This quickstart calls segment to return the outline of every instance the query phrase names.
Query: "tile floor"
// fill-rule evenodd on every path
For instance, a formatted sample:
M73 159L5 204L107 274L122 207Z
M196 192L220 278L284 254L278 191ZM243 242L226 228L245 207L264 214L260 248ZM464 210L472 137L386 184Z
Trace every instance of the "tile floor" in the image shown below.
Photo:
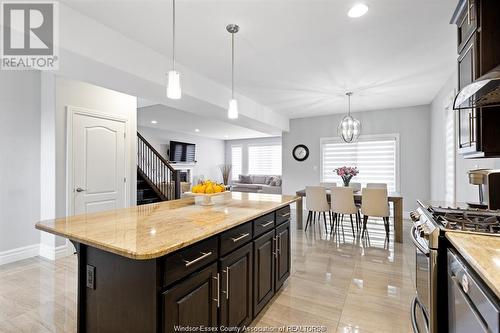
M296 230L292 224L292 274L279 293L261 313L251 325L262 326L305 325L325 326L327 332L412 332L409 315L409 307L414 292L412 270L414 263L413 247L406 236L404 244L394 244L392 240L386 244L382 221L369 221L370 242L353 237L347 222L345 224L345 235L327 236L323 229L311 228L306 232ZM29 259L0 267L0 332L76 332L76 255L52 262L37 258ZM409 221L405 226L405 237L408 232Z

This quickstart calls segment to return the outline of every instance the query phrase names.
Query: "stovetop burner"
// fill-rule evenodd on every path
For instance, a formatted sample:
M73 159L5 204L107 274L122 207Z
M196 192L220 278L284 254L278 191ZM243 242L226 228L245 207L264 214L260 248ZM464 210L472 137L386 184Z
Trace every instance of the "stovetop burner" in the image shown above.
M462 212L446 212L434 213L435 219L445 228L451 230L456 230L485 233L494 234L500 234L500 217L495 215L491 216L482 214L478 215L477 212L472 212L464 211Z

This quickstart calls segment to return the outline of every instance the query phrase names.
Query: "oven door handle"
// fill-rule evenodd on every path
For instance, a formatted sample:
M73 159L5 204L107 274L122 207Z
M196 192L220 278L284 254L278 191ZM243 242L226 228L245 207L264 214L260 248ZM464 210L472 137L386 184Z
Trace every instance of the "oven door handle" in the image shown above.
M420 251L427 256L429 256L430 252L430 250L421 245L416 238L415 234L416 232L416 227L414 226L411 227L410 235L411 239L414 244L419 250Z
M428 317L418 299L418 296L415 296L412 302L411 309L411 322L413 330L414 333L424 333L419 330L418 323L417 324L416 314L417 306L421 309L425 320L428 321ZM426 325L426 331L424 332L428 333L429 331L428 327Z

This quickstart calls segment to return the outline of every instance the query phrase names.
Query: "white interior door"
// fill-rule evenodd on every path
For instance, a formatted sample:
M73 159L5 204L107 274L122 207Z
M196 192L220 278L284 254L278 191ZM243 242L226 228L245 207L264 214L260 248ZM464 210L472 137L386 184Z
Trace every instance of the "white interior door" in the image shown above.
M126 207L126 172L125 133L126 126L125 122L88 115L75 113L72 118L72 154L74 214L82 214Z

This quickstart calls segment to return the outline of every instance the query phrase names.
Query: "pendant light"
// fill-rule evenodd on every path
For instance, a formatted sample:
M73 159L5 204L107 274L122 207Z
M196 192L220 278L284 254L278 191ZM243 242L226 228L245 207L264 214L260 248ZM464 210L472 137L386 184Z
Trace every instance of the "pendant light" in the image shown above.
M175 12L175 0L172 0L173 5L172 12L172 25L173 23L172 32L173 35L172 40L172 54L173 66L172 70L168 72L167 95L168 98L173 99L180 99L182 94L181 93L180 74L176 71L175 66L175 30L176 26L175 17L176 17Z
M342 140L346 143L353 143L357 141L361 132L361 125L360 121L351 116L350 112L351 110L351 103L350 99L353 94L352 92L347 92L346 94L348 97L348 114L343 118L338 127L338 134Z
M231 24L227 25L226 29L230 34L231 32L231 48L232 52L231 59L232 57L231 68L232 73L231 84L231 99L229 102L228 112L227 115L229 119L237 119L238 117L238 103L236 99L234 97L234 57L234 34L238 32L239 30L239 26L235 24Z

